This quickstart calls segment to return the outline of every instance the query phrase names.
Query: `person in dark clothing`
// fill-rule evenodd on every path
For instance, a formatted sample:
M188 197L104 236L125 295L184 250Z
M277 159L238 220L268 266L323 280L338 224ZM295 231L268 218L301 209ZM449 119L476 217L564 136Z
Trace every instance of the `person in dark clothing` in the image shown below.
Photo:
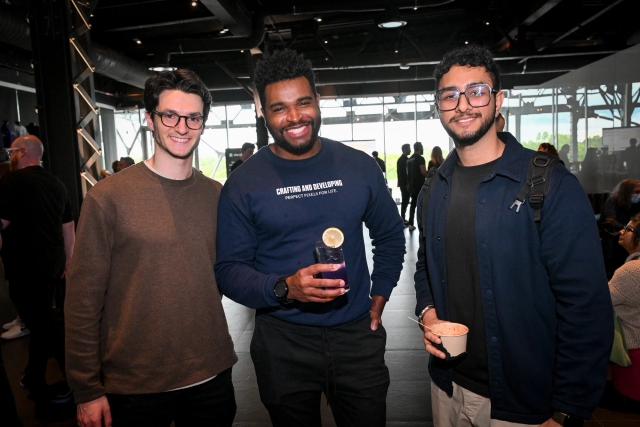
M222 191L218 213L217 259L215 271L220 289L228 298L257 310L251 349L261 400L267 409L274 427L319 426L321 393L325 394L338 426L384 426L386 421L386 397L390 379L384 360L386 333L381 321L382 312L402 269L405 241L402 222L377 165L368 155L338 142L318 137L322 121L311 62L289 49L264 56L255 68L255 85L260 98L266 124L275 141L251 158L252 167L241 167L230 175ZM347 278L315 277L319 273L333 273L339 265L317 263L314 254L316 243L333 226L345 237L336 246L343 248ZM367 227L374 249L373 272L369 275L364 249L363 224Z
M10 148L14 138L11 128L7 120L5 120L0 128L0 134L2 138L3 147L6 148Z
M405 144L401 146L402 154L397 162L397 180L401 195L401 215L405 226L411 225L406 219L406 211L409 204L410 195L407 171L407 165L408 157L411 152L411 148L410 144Z
M438 168L444 161L442 150L439 146L435 146L432 150L431 154L431 158L428 164L427 171L431 170L433 167Z
M422 155L423 151L423 144L417 141L414 145L414 155L409 158L407 162L407 168L408 182L411 199L410 212L408 221L409 225L408 227L410 231L415 230L414 219L418 197L424 181L427 172L425 160Z
M20 384L29 390L35 399L50 398L45 376L48 357L52 352L62 371L65 372L62 326L58 324L52 306L53 297L62 285L61 278L65 276L67 267L72 255L75 238L75 224L67 191L63 183L40 166L43 150L42 142L32 134L17 138L12 144L10 160L12 171L0 179L0 217L2 224L4 243L1 254L5 265L5 277L9 282L9 293L21 319L31 333L28 364ZM53 396L57 404L72 399L70 392L65 392L63 396Z
M378 157L378 153L377 151L373 151L372 154L372 156L378 164L383 173L387 172L386 171L386 166L384 161Z
M636 214L640 213L640 181L635 179L627 179L618 183L611 193L609 198L605 202L602 210L600 224L603 231L602 245L605 258L606 271L609 279L612 277L616 269L623 265L628 255L625 249L617 244L619 233L624 227Z
M235 162L234 162L230 168L230 172L232 172L247 160L253 155L255 149L255 145L251 143L247 142L242 145L241 152L241 157Z
M500 71L487 48L470 45L448 52L435 70L436 89L435 100L441 123L455 144L455 150L430 179L429 203L424 213L421 206L418 214L421 229L415 277L417 303L416 313L427 328L446 321L461 323L468 327L466 355L456 361L447 360L446 354L436 347L443 341L427 329L423 329L423 342L430 355L431 397L435 425L440 427L501 425L508 426L539 425L543 427L581 426L596 407L604 390L613 337L613 314L597 231L590 203L577 178L561 164L555 165L537 225L530 202L513 209L514 199L526 183L528 166L537 153L524 148L509 132L496 132L495 119L504 101L504 94L500 89Z

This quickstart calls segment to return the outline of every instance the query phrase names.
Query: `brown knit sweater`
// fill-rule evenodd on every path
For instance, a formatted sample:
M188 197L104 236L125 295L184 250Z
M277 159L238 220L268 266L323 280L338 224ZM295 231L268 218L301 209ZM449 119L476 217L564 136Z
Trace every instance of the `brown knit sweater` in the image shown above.
M141 162L102 181L91 190L84 201L78 227L74 253L69 270L65 308L67 377L77 403L89 402L107 393L138 394L162 392L196 383L211 377L232 366L237 360L225 317L215 276L217 208L221 185L196 171L188 179L175 181L158 176Z

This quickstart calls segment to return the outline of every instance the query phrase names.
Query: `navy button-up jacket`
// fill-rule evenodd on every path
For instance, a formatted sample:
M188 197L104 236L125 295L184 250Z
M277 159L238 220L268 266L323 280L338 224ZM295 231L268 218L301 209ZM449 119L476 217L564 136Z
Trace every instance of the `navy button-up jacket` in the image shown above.
M533 218L533 211L527 202L518 212L509 209L525 180L528 165L535 152L521 146L510 133L498 133L505 146L503 154L477 189L475 221L476 225L476 244L488 356L492 418L527 424L538 424L548 419L554 410L588 419L595 408L604 389L607 367L613 339L612 308L594 214L587 197L577 178L559 163L554 170L550 190L545 199L539 232ZM440 319L449 320L444 233L452 176L458 154L452 153L440 168L434 179L424 230L421 234L415 278L417 301L416 314L433 303ZM433 382L446 392L452 394L452 372L444 361L431 357L429 369ZM418 219L422 218L420 201Z

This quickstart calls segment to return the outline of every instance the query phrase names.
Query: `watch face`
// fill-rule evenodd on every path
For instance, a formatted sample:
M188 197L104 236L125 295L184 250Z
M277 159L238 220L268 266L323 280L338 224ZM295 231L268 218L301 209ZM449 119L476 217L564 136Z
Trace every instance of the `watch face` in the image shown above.
M276 297L280 299L285 299L288 293L288 287L286 284L286 282L282 281L279 280L276 284L274 288L274 292Z

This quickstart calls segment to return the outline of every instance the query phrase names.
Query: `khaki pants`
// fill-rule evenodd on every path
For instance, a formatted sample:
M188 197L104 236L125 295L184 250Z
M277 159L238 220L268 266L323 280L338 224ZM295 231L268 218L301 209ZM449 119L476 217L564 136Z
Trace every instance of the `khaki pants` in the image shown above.
M431 386L431 395L434 427L517 427L534 426L527 424L519 424L490 418L491 405L489 399L476 394L453 383L453 394L451 398L436 385L432 381Z

